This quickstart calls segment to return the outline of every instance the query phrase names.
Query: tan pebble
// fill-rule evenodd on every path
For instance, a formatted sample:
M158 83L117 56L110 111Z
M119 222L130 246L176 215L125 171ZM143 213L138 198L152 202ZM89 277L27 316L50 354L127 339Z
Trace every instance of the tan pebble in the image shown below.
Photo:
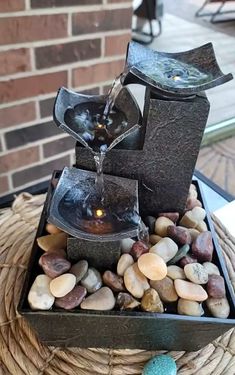
M152 246L153 245L154 245L159 242L162 238L161 236L155 234L151 234L153 235L150 235L149 240Z
M167 267L167 276L171 278L172 280L181 279L186 279L186 277L184 271L181 267L175 265L171 265Z
M171 238L167 237L166 237L164 238L163 238L156 244L150 248L149 252L152 253L159 255L165 262L167 262L173 258L176 254L178 250L178 246Z
M196 301L200 302L205 301L208 297L208 295L201 285L195 284L194 283L183 280L178 279L174 281L175 288L178 295L180 297L184 299Z
M64 274L54 279L50 282L50 290L53 296L54 296L57 298L63 297L67 294L75 287L76 283L76 279L75 275L67 273L68 274Z
M204 232L209 230L208 229L207 225L204 221L200 221L202 222L199 222L197 226L196 225L196 229L200 232Z
M124 274L124 283L127 290L136 298L142 298L143 295L145 291L149 288L149 284L147 279L140 271L138 267L137 263L135 263L127 269Z
M198 196L197 191L195 185L191 184L189 189L188 198L188 199L192 198L190 199L197 199Z
M164 279L157 281L150 281L150 283L151 287L155 289L158 293L162 301L168 303L174 302L178 300L178 296L175 289L173 280L170 278L169 277L165 277Z
M197 222L200 222L204 220L206 216L206 210L201 207L194 207L191 211L194 218Z
M145 292L143 297L141 301L141 306L142 310L149 312L155 312L162 313L164 312L164 308L161 300L156 290L155 290L151 288L146 291Z
M227 319L230 313L230 306L228 301L227 298L208 298L208 301L207 299L206 304L209 310L213 317L220 318Z
M122 254L122 255L119 260L117 266L117 273L119 276L123 276L127 268L133 264L134 264L134 260L132 256L129 254Z
M62 232L61 233L53 234L45 235L47 236L38 237L37 240L38 245L42 250L47 251L55 250L60 249L65 249L67 245L67 239L68 235L66 233Z
M195 301L192 301L180 298L178 302L177 308L178 314L183 315L193 316L197 316L199 317L203 315L204 313L204 311L201 304Z
M194 242L197 237L200 233L197 229L193 228L189 228L188 230L191 236L192 240L191 242Z
M210 275L220 275L220 272L218 268L214 263L210 262L205 262L204 261L203 266L207 272L209 276Z
M166 237L167 235L167 227L171 225L175 225L174 222L167 218L162 216L163 217L158 217L155 223L155 234L156 234L162 237Z
M97 291L89 296L84 300L83 301L80 306L83 309L93 310L102 311L106 311L111 310L114 308L115 304L115 299L113 293L111 289L107 287L103 287Z
M206 284L208 281L208 274L204 267L199 263L191 263L186 265L185 264L184 270L186 277L192 282L196 284Z
M46 226L46 231L51 234L61 233L62 231L62 230L58 228L54 225L49 223L47 223Z
M166 264L162 258L158 255L151 253L146 253L141 256L138 260L138 267L139 269L142 273L144 275L151 280L161 280L166 276L167 272L167 268Z
M184 215L180 221L180 225L185 227L188 228L196 228L196 227L198 223L197 219L196 221L192 213L192 211L187 211Z

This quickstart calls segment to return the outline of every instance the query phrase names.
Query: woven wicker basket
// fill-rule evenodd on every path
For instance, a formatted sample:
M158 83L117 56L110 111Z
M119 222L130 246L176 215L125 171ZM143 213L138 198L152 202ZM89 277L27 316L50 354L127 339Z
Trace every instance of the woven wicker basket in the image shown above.
M40 343L28 324L18 313L16 307L18 303L28 261L45 197L44 195L32 196L26 192L16 198L11 208L0 210L0 302L0 375L88 375L101 374L112 375L141 374L143 366L147 360L157 353L165 353L164 351L156 352L133 350L85 349L75 348L63 349L45 346ZM200 375L235 375L235 329L228 332L198 352L172 352L168 353L176 360L179 375L195 374ZM219 241L223 251L228 270L233 286L235 287L235 242L214 216L214 222Z

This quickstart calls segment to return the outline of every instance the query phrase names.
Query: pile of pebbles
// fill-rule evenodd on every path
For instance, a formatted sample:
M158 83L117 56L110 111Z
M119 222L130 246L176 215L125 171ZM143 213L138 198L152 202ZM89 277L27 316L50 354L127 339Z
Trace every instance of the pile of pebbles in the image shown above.
M212 261L214 248L211 234L205 222L206 213L197 197L197 192L195 186L191 185L187 202L185 214L180 218L178 213L160 213L157 218L147 217L145 221L149 228L150 233L149 244L129 238L122 241L122 254L117 264L116 270L107 270L102 274L85 260L81 260L75 264L71 264L67 258L66 249L67 235L51 224L46 225L47 235L37 238L38 245L44 252L38 261L44 273L37 276L31 287L28 296L29 306L34 310L50 310L53 306L67 310L78 308L86 310L132 310L162 313L166 312L199 317L203 315L226 319L230 313L230 309L226 294L224 278L220 274L218 267Z

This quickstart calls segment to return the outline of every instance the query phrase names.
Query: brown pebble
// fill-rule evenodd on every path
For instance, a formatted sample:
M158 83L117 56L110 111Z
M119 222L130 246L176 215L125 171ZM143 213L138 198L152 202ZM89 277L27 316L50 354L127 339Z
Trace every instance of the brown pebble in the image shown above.
M153 234L151 236L150 234L149 240L152 245L154 245L158 243L162 238L163 237Z
M122 310L132 310L140 305L140 302L133 298L133 296L128 293L126 293L120 292L117 297L116 304L117 302L118 307Z
M83 287L78 285L74 287L75 288L63 297L55 299L55 306L68 310L73 309L76 307L78 307L84 299L87 293L86 289Z
M59 254L55 252L47 252L42 255L39 260L39 264L43 269L44 273L50 277L50 278L54 278L57 277L66 272L70 269L71 265L71 263Z
M186 207L185 209L186 211L191 210L195 207L202 207L202 206L201 202L197 199L193 198L188 198L186 203Z
M161 217L161 216L165 217L169 219L175 223L178 221L179 217L179 213L177 212L165 212L163 213L159 213L159 215L157 216Z
M224 279L222 276L218 275L210 275L209 278L207 285L207 292L209 296L209 297L216 298L222 298L226 296L226 293Z
M208 231L200 233L192 245L192 254L197 258L199 262L210 262L212 261L213 249L213 245L211 232Z
M66 233L62 232L60 233L54 234L50 234L45 236L39 237L37 239L38 246L43 250L45 251L49 251L59 249L66 249L67 243L67 239L68 235Z
M150 281L150 283L151 287L155 289L158 293L162 301L168 303L174 302L178 300L178 296L175 289L173 280L171 278L167 277L165 277L165 278L159 281Z
M108 286L115 292L120 292L125 290L124 282L122 277L117 275L114 273L108 270L104 272L103 277L103 283Z
M191 237L190 233L188 229L180 226L169 226L167 229L167 235L177 243L182 245L191 243Z
M184 256L179 262L180 267L184 268L187 264L196 263L198 263L198 260L196 258L189 254L189 255Z
M51 234L61 233L62 231L62 230L58 228L54 225L49 223L47 223L46 226L46 231Z
M151 288L146 291L145 292L143 297L142 298L141 303L141 307L144 311L151 312L155 312L162 313L164 312L164 308L161 300L156 290L152 288Z
M158 217L155 223L155 234L156 234L162 237L166 237L167 235L167 229L169 225L174 225L174 222L166 217L162 216L163 217Z
M131 249L130 254L132 256L135 261L143 254L148 252L149 250L149 246L143 241L136 241L133 245Z

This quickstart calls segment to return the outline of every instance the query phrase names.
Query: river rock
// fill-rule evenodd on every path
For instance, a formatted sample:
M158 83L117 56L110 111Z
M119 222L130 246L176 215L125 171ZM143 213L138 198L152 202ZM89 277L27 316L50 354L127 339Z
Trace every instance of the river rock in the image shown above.
M71 267L71 263L59 254L56 252L51 251L46 253L45 253L41 256L39 260L39 264L42 268L45 274L52 278L58 277L60 275L68 271Z
M66 249L67 243L67 239L68 235L66 233L62 232L61 233L51 234L40 237L37 238L37 243L40 248L45 251L50 251L58 249Z
M208 281L208 274L203 266L199 263L189 263L191 264L187 264L184 268L184 271L187 278L189 280L196 284L206 284Z
M198 195L197 190L194 184L191 184L189 190L188 195L188 199L190 198L197 199Z
M193 198L188 198L187 200L185 209L186 211L191 210L195 207L202 207L202 206L201 202L197 199Z
M141 306L142 310L150 312L155 312L162 313L164 312L164 308L161 300L156 290L152 288L151 288L147 290L146 290L141 300Z
M174 281L174 285L178 296L184 299L201 302L207 300L208 296L206 292L201 285L195 284L191 282L183 280L178 279Z
M155 224L156 218L152 216L147 216L144 221L146 225L149 229L149 233L152 234L154 233L155 228Z
M50 278L46 275L38 275L34 281L30 289L28 296L28 301L29 305L32 310L49 310L52 306L54 302L55 298L52 294L50 290L50 286L51 278Z
M169 219L173 222L176 223L178 221L179 217L179 213L177 212L167 212L163 213L159 213L159 215L157 216L161 217L161 216L165 217Z
M114 273L108 270L104 272L103 277L103 283L108 286L115 292L120 292L125 290L124 282L122 277L117 275Z
M62 275L61 275L54 279L50 282L50 290L53 296L57 298L63 297L70 292L75 287L76 283L76 278L73 274L67 273Z
M220 275L220 273L219 269L214 263L210 262L205 262L204 261L203 266L206 270L209 276L210 275Z
M148 279L153 280L161 280L166 276L167 272L167 267L165 261L158 255L154 253L146 253L148 254L143 254L138 260L138 267L142 274L146 276Z
M85 260L81 260L79 261L71 267L70 272L70 273L74 274L76 278L76 282L78 283L84 277L88 270L88 262Z
M198 223L202 222L205 218L206 216L206 212L204 208L196 206L197 207L194 207L191 211L194 218Z
M122 254L122 255L119 260L117 266L117 273L119 276L123 276L127 268L133 264L134 264L134 262L133 257L129 254Z
M181 245L188 244L190 244L192 240L191 237L190 233L188 229L180 226L169 226L167 229L167 235L173 240L177 243Z
M188 228L188 230L191 236L191 242L194 242L197 237L200 233L197 229L193 228Z
M156 234L162 237L166 237L167 235L167 230L168 226L173 225L175 223L166 217L162 216L163 217L158 217L155 223L155 234Z
M73 309L76 307L78 307L84 299L87 293L87 291L84 287L77 285L70 291L70 292L63 297L55 299L55 306L68 310Z
M196 228L196 227L198 224L198 222L194 217L192 213L192 211L187 211L181 219L180 221L180 225L187 228Z
M117 297L117 298L116 302L120 309L123 310L132 310L140 306L140 302L133 298L133 296L128 293L126 293L120 292Z
M130 252L130 255L133 257L135 261L143 254L148 252L149 250L149 246L143 241L139 240L134 243Z
M194 316L199 317L203 315L204 313L204 311L201 304L195 301L192 301L180 298L178 301L178 302L177 308L178 314L183 315Z
M198 263L198 260L190 254L188 253L185 257L181 258L181 260L179 262L180 267L184 268L187 264Z
M150 248L149 252L152 253L156 254L162 258L165 262L167 262L173 258L176 254L178 250L178 246L177 245L171 238L167 237L166 237L164 238L163 238L156 244Z
M162 237L155 234L153 234L149 236L149 240L151 245L154 245L159 242L162 238Z
M171 278L172 280L179 279L185 279L186 277L184 271L181 267L175 265L171 265L167 267L167 276Z
M225 286L224 279L222 276L218 275L210 275L209 278L207 285L207 292L209 296L209 297L216 298L222 298L226 296L226 291Z
M134 240L130 238L125 238L127 239L122 239L121 242L121 249L122 253L129 253L131 251L132 247L135 242Z
M55 225L48 223L46 225L46 231L51 234L61 233L62 232L61 229L57 228Z
M82 309L93 310L104 311L111 310L114 308L115 304L115 299L113 293L111 289L107 287L102 287L102 288L86 298L81 304L80 306Z
M192 245L192 254L197 258L199 262L211 262L213 253L213 245L211 232L208 231L200 233Z
M149 288L149 284L147 279L140 271L138 267L137 263L135 263L127 269L124 274L124 283L127 290L136 298L142 298L143 295L145 291Z
M230 313L230 307L227 298L208 298L206 302L207 307L213 317L227 319Z
M164 279L157 281L150 281L150 286L157 291L162 301L167 303L174 302L178 300L178 296L175 289L173 280L171 278L167 277L164 278Z
M102 278L100 272L96 270L97 269L90 267L92 268L88 268L88 270L84 277L81 280L81 284L87 289L88 293L93 293L102 287Z
M168 265L172 265L178 262L184 257L186 256L190 249L190 246L187 244L184 245L180 248L176 254L168 263Z
M204 222L206 221L203 221L199 222L196 228L199 232L204 232L208 231L208 228L206 223Z
M142 375L176 375L177 373L177 368L174 360L168 355L158 355L156 356L155 356L150 360L146 363L143 369Z

